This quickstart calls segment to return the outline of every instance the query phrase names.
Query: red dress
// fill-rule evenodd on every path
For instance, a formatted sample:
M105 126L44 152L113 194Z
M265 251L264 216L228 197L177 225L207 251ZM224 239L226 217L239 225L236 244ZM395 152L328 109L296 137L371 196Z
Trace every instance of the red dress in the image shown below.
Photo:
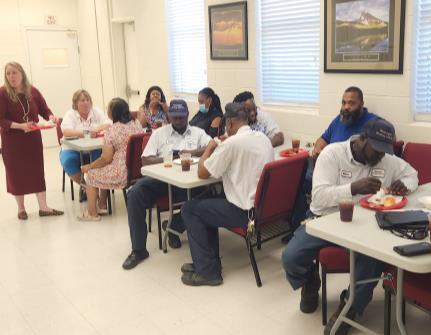
M20 123L24 122L24 114L23 107L27 112L27 102L23 94L19 94L19 98L22 104L10 100L4 87L0 87L0 120L2 151L3 160L5 167L6 174L7 192L16 195L21 195L41 192L46 190L44 175L43 146L40 130L25 133L24 131L10 128L12 122ZM40 93L36 88L31 87L31 98L29 102L30 111L28 115L28 119L37 123L40 115L47 120L52 113L48 107L44 99Z

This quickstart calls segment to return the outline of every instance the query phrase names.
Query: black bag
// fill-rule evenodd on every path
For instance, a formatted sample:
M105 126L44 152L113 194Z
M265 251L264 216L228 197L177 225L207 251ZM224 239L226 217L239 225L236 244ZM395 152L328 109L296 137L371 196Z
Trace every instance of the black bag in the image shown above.
M410 210L406 211L376 212L375 216L380 229L389 230L396 235L405 238L418 240L423 239L428 236L429 224L428 213L420 210Z

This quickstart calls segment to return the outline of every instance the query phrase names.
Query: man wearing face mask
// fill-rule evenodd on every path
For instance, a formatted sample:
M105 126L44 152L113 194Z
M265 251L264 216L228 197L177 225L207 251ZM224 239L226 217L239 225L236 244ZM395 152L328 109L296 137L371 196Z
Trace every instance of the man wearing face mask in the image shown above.
M415 190L418 185L417 171L410 166L407 162L393 155L393 141L395 137L394 127L386 120L379 118L374 118L365 124L360 135L354 135L349 140L328 145L318 157L313 176L312 200L308 214L309 218L326 215L338 210L338 203L343 199L352 197L355 203L366 194L374 194L382 187L386 189L392 194L405 195ZM287 278L294 289L302 288L301 295L300 310L305 313L313 313L318 306L320 282L318 266L314 261L322 248L333 244L307 234L303 224L295 232L293 237L283 252L282 259ZM384 269L383 263L364 255L358 254L356 261L356 281L379 277ZM372 298L373 290L377 282L355 286L355 301L347 316L352 319L361 314ZM342 292L339 308L329 321L325 329L325 334L329 334L334 323L345 304L346 292ZM350 326L344 322L336 334L347 334Z
M226 198L192 200L185 203L182 208L182 216L187 232L193 263L187 263L182 266L182 281L185 285L194 286L209 285L213 286L222 284L221 268L219 255L218 234L218 227L247 227L249 210L254 206L254 198L259 178L265 164L274 159L274 151L268 138L263 133L252 131L248 125L247 112L243 104L235 103L228 103L225 108L226 131L229 137L222 142L211 140L198 163L198 176L203 179L207 179L211 176L222 179Z
M188 125L188 107L184 100L177 99L170 102L168 116L171 123L155 130L151 136L142 154L142 165L148 165L162 163L164 155L169 152L190 152L194 156L201 156L206 146L211 139L202 129ZM132 252L126 259L123 264L123 268L127 270L132 269L142 261L149 256L146 246L147 229L146 218L146 210L152 208L158 198L168 194L168 185L165 183L147 176L144 176L127 192L127 204L128 220L132 245ZM187 199L186 190L173 187L172 190L175 201ZM182 245L179 237L169 232L168 241L171 248L178 248ZM171 228L181 233L185 230L179 216L176 217L180 220L173 220Z
M352 135L359 134L364 126L368 121L377 117L375 114L368 112L368 108L364 107L363 94L360 88L352 86L346 89L342 98L342 104L340 112L334 119L321 137L316 140L313 151L313 157L315 160L325 146L332 143L344 141L351 137Z

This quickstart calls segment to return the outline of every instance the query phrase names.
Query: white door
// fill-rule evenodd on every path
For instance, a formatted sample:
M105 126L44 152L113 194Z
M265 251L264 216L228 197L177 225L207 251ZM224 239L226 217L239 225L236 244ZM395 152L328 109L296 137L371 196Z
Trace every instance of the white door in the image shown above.
M80 70L79 55L77 32L70 30L27 30L27 39L31 71L31 82L43 95L49 107L56 116L62 117L67 110L71 108L73 93L82 87ZM58 145L55 129L42 130L44 146L54 146Z
M138 110L139 106L143 104L145 96L141 98L139 87L138 57L136 45L136 39L135 28L134 24L123 24L124 44L125 52L126 76L126 94L128 99L130 111L134 111Z

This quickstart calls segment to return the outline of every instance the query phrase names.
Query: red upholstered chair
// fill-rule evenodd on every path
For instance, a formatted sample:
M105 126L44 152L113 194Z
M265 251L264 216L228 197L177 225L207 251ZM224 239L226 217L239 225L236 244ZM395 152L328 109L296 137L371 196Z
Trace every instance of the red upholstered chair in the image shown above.
M58 121L56 125L56 131L58 143L61 147L61 139L63 136L63 134L61 128L62 118L58 118ZM65 192L65 180L66 174L63 168L62 175L62 192ZM72 179L70 179L71 195L72 200L74 200L74 190L73 183Z
M327 293L326 278L327 274L338 273L349 273L350 271L349 252L343 248L338 246L329 246L321 249L318 256L318 261L320 265L321 269L322 279L322 324L326 326L327 320Z
M127 181L126 187L123 190L123 195L127 207L127 189L133 185L142 177L141 172L142 162L141 158L142 152L146 145L152 133L141 133L130 136L127 147L126 152ZM151 233L152 213L151 208L149 210L148 217L149 222L148 229Z
M431 182L431 144L427 144L419 143L408 142L405 147L403 153L402 158L418 171L419 185Z
M256 191L254 204L255 212L255 234L251 236L247 234L247 227L241 228L233 228L229 230L241 236L245 239L246 244L256 281L258 287L263 286L261 280L253 250L255 246L260 249L262 243L287 233L291 233L290 220L299 188L305 175L306 165L308 158L308 153L304 152L293 157L277 160L266 164L261 174Z
M404 273L403 290L404 301L409 303L431 315L431 273L421 274L406 272ZM390 335L391 313L391 295L395 293L397 288L396 271L392 271L393 279L384 281L383 286L385 290L384 335ZM404 302L402 313L404 322L405 322L405 304Z

